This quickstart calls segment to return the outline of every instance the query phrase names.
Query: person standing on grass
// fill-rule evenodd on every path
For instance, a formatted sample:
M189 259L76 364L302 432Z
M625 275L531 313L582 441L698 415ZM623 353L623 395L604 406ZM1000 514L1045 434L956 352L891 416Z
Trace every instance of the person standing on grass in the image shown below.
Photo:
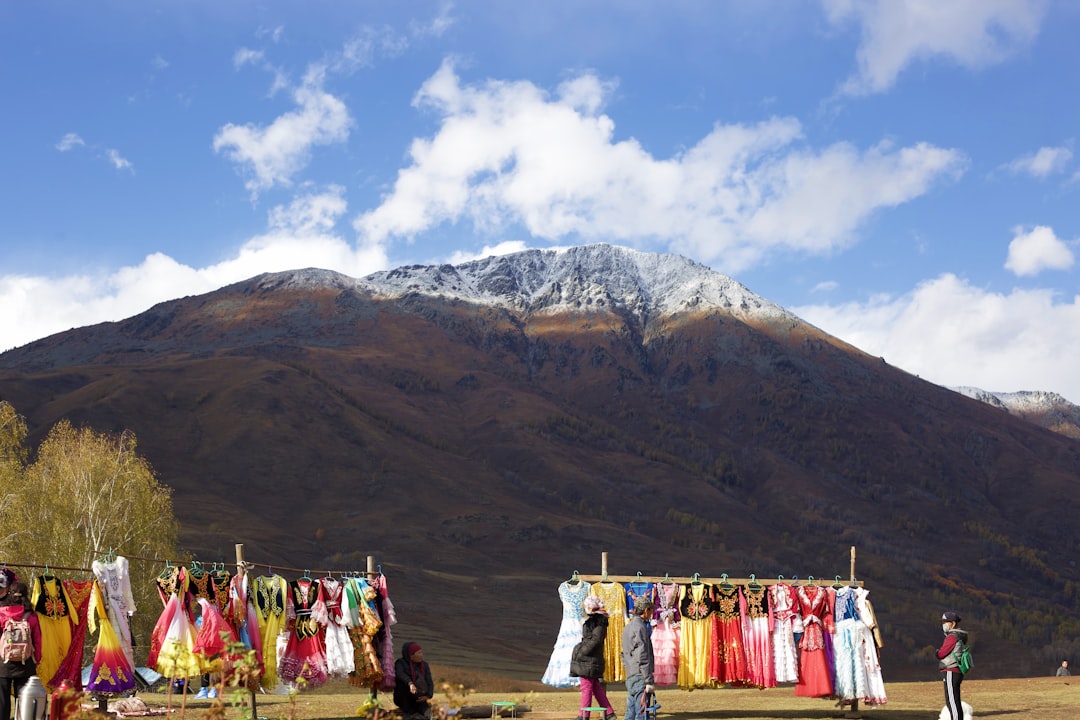
M598 705L605 708L604 720L614 720L616 714L608 698L603 683L603 677L605 668L604 647L608 624L608 618L601 599L596 596L589 596L582 602L586 617L582 629L582 640L573 647L570 665L570 676L580 678L581 704L579 714L579 720L589 720L589 711L585 709L592 706L594 696Z
M424 661L422 649L418 643L408 642L402 647L402 657L395 662L395 672L394 703L401 710L403 720L426 720L431 717L430 701L435 693L429 664Z
M1071 676L1071 672L1069 668L1068 660L1063 660L1061 664L1057 669L1056 674L1057 677L1066 677Z
M937 653L939 661L939 669L943 676L946 705L950 713L951 720L963 720L963 709L961 703L961 693L960 689L963 675L959 667L959 656L968 639L968 633L958 627L962 619L956 612L948 611L941 616L942 628L945 638Z
M0 636L8 622L25 620L29 626L32 654L19 660L11 659L0 661L0 720L10 720L12 709L11 698L13 694L17 698L30 677L36 675L37 665L41 659L42 638L37 614L32 608L29 597L29 590L25 582L15 581L7 588L8 592L0 608ZM6 581L7 576L2 575Z
M635 601L631 616L622 633L622 657L626 673L627 705L625 720L645 720L647 699L654 691L654 655L648 625L653 613L654 605L651 599L639 596Z

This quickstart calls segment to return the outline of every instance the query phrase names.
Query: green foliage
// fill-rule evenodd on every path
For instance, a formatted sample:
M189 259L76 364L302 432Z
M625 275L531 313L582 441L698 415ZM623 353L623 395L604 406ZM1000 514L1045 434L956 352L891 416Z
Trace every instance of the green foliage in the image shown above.
M0 402L0 497L6 517L2 547L5 560L43 566L89 568L98 555L112 548L119 554L140 557L177 558L178 524L173 513L171 489L159 483L148 461L137 453L137 443L134 433L104 434L88 428L75 428L65 419L56 424L39 447L32 463L24 464L21 459L31 455L23 445L26 436L25 425L8 404ZM137 637L147 638L156 618L152 608L160 605L152 579L158 568L141 569L138 561L132 561L132 591L137 606L148 610L133 617Z

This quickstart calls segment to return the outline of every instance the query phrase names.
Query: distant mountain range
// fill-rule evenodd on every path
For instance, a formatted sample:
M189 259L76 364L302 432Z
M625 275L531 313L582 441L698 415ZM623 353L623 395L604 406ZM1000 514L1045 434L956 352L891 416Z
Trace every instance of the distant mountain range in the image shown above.
M1076 649L1074 621L1080 573L1072 560L1080 538L1076 521L1080 442L1036 412L1020 416L921 380L826 334L725 276L681 257L596 245L557 251L530 251L457 265L403 267L357 279L318 269L264 275L207 294L163 303L127 320L71 330L0 355L0 395L26 417L36 441L60 418L110 431L131 429L162 480L173 487L185 543L204 561L228 560L241 541L250 560L282 567L358 568L373 554L386 572L400 620L395 637L420 640L436 661L539 678L557 632L561 613L555 586L573 571L596 573L606 550L613 575L729 576L847 578L849 547L858 548L857 574L869 588L884 629L886 678L923 677L934 671L939 611L951 607L966 616L980 647L979 676L1039 674Z
M1080 440L1080 406L1072 403L1057 393L1041 391L991 392L972 387L955 387L955 391L1072 438Z

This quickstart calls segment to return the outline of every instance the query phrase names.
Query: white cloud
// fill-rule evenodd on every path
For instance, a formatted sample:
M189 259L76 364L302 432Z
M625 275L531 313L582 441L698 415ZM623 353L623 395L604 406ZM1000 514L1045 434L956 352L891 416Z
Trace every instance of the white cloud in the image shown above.
M1074 262L1074 256L1068 245L1056 236L1052 228L1045 226L1036 226L1029 233L1020 228L1015 229L1013 238L1009 245L1005 268L1019 276L1033 276L1046 269L1063 270L1070 268Z
M168 68L170 64L164 57L159 54L153 58L152 63L156 69L161 70Z
M188 295L199 294L264 273L307 267L327 268L358 277L386 268L389 262L380 248L368 246L354 247L334 232L335 225L347 210L341 188L334 186L322 192L311 192L297 197L287 206L276 207L269 212L267 233L249 239L230 259L199 269L178 262L164 253L149 254L142 263L112 271L55 278L11 275L0 276L0 305L7 311L0 315L0 352L42 337L76 327L123 319L144 311L156 303Z
M118 150L110 148L106 148L106 156L115 169L120 170L127 170L134 174L134 168L131 162L121 156Z
M86 146L84 141L77 133L66 133L54 147L61 152L66 152L78 146Z
M817 151L801 146L801 124L793 118L775 118L752 125L719 125L686 152L666 160L653 157L634 139L614 141L614 120L600 112L613 86L587 74L563 83L553 98L530 82L488 81L475 86L463 86L448 61L419 90L413 104L440 116L440 127L431 139L415 138L410 149L412 164L400 171L393 189L378 207L357 217L354 224L362 238L381 244L393 237L410 238L439 224L469 220L477 230L493 233L519 222L535 237L551 241L609 241L635 245L656 244L735 273L774 251L825 252L854 243L856 229L877 210L902 204L927 192L935 182L960 175L966 163L960 152L923 143L901 148L882 144L864 151L842 142Z
M239 165L248 176L245 186L254 198L262 191L278 185L289 186L294 175L305 167L309 161L312 147L343 142L347 139L352 122L345 104L322 88L324 71L321 67L313 66L306 75L301 85L292 94L299 109L281 115L267 126L227 124L218 131L213 140L214 151L225 153L228 158Z
M1043 147L1034 153L1015 159L1005 167L1014 174L1028 174L1038 178L1044 178L1053 173L1064 172L1073 155L1072 151L1067 147Z
M1080 403L1080 376L1075 371L1075 360L1080 354L1080 295L1064 302L1052 290L1014 290L1007 294L987 292L949 273L925 282L901 297L876 297L864 303L806 306L792 309L796 314L831 334L898 367L945 386L970 385L993 391L1047 390L1060 393L1075 403Z
M233 59L233 65L235 69L240 69L249 64L261 64L264 59L264 55L263 51L242 47L234 52Z
M862 37L857 53L858 71L842 87L843 94L862 95L888 90L907 67L917 61L944 58L970 69L979 69L1004 61L1029 45L1038 33L1046 5L1045 0L822 0L829 22L839 25L853 18L861 25Z
M824 292L825 293L831 292L839 287L839 283L835 281L823 281L818 283L812 288L811 292L816 293Z

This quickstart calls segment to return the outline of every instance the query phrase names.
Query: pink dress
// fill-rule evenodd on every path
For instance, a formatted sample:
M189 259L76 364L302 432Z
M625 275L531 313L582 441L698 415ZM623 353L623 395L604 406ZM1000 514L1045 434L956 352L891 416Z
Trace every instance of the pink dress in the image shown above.
M672 685L677 684L680 647L681 626L681 618L678 607L680 589L678 584L661 582L656 585L654 592L655 600L654 626L651 637L654 654L654 681L656 685Z
M278 671L280 679L287 683L294 683L302 679L306 688L321 687L327 680L327 664L322 629L312 615L312 609L318 597L320 583L307 577L289 583L288 614L294 621L285 649L278 663Z
M796 649L794 637L794 623L798 615L795 595L793 589L788 585L779 583L770 587L770 607L774 622L772 635L775 678L778 683L798 682L798 670Z
M235 631L224 619L216 603L208 600L204 597L199 597L198 602L202 610L201 622L196 635L192 651L199 659L203 672L220 672L222 668L222 658L229 645L238 641Z
M771 633L774 626L774 620L771 607L768 601L768 589L764 586L759 585L755 588L753 584L743 587L745 603L745 616L743 625L744 645L746 652L749 684L761 688L775 687L777 683L772 655L772 642Z

